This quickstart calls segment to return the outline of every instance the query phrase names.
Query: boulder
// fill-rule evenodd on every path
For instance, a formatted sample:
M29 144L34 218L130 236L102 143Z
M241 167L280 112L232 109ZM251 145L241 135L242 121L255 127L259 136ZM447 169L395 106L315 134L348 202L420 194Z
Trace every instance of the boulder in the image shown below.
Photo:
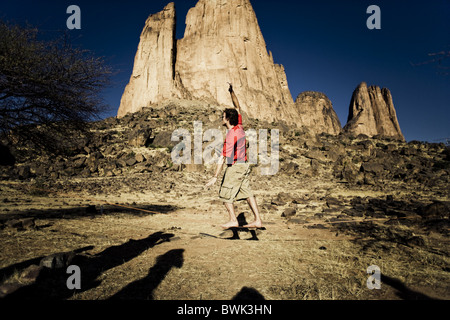
M360 171L366 173L371 173L377 175L381 174L384 170L384 166L378 163L370 162L366 162L368 163L363 163L360 168Z
M16 282L12 283L6 283L0 286L0 298L3 298L11 294L16 291L22 287L23 287L23 284Z
M82 168L84 165L86 161L86 158L83 154L82 156L75 158L75 160L73 162L73 167L76 168Z
M34 218L24 218L20 219L15 219L7 220L4 224L6 227L16 229L20 231L33 229L36 227Z
M281 216L287 218L289 218L295 216L296 212L296 209L294 208L288 207L290 208L286 208L283 212Z
M135 157L132 157L126 160L126 165L128 166L132 166L137 163L137 161Z
M426 218L434 217L435 218L449 218L450 214L450 210L448 206L444 203L440 201L435 201L431 204L427 205L425 205L419 208L418 213L421 217Z
M152 145L155 147L166 147L170 148L175 146L178 142L174 142L170 139L172 139L172 132L168 131L163 131L158 133L157 133L155 137L152 142Z
M32 177L33 175L31 172L30 165L23 165L16 168L16 172L20 180L26 180Z
M51 269L60 269L65 268L70 265L70 263L75 256L76 254L73 252L65 252L61 253L56 253L43 258L40 262L40 266L45 267Z
M305 153L305 157L312 160L316 160L320 163L324 164L328 162L328 159L322 151L315 149L316 150L311 150Z
M151 144L150 143L151 139L152 129L143 125L140 125L132 130L128 137L128 142L130 146L135 147L146 147Z

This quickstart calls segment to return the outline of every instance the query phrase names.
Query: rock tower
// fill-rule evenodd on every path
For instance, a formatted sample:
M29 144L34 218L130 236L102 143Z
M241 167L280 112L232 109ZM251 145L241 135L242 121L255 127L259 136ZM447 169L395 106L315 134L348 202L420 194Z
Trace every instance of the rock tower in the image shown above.
M362 82L355 90L352 97L349 110L348 122L344 128L344 131L352 133L356 135L360 134L364 134L370 137L377 135L386 137L390 137L404 141L405 139L401 131L394 106L391 93L388 89L375 86L368 87L366 83Z
M272 53L268 51L253 8L249 0L199 0L195 7L190 9L186 18L186 29L183 39L176 40L176 18L175 3L170 3L160 12L149 16L142 31L131 77L122 97L118 113L118 118L138 111L143 108L173 99L202 101L226 108L233 106L228 90L228 82L232 83L241 104L242 109L249 117L270 121L285 120L288 124L308 127L315 133L326 133L336 135L342 131L341 125L329 99L322 93L309 91L300 94L295 103L290 92L285 71L282 65L274 63ZM354 134L379 135L405 140L399 126L390 91L362 83L354 92L350 107L348 122L343 130Z
M297 97L296 102L297 111L302 119L302 123L314 132L319 134L324 132L333 135L337 135L342 132L342 127L338 117L332 106L332 103L325 94L318 92L307 91L302 93Z
M272 54L268 51L253 8L249 0L200 0L195 7L190 9L186 18L186 30L183 38L176 41L176 15L174 3L170 3L160 12L149 17L142 32L131 79L124 92L118 114L119 118L128 113L138 111L142 108L172 98L210 101L225 107L232 107L227 82L231 82L240 101L242 109L248 116L270 121L284 120L290 123L301 123L301 118L297 112L288 85L284 67L274 63Z

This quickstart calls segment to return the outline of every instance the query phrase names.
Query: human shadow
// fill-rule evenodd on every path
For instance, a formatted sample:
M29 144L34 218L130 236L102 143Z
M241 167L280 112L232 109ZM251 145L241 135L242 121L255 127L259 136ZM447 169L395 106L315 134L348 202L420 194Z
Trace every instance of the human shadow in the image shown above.
M225 239L230 240L241 240L239 233L239 232L243 232L250 233L251 236L252 237L244 240L253 241L259 241L258 236L257 238L257 233L255 230L241 227L239 228L233 228L227 229L232 231L232 236Z
M22 287L4 298L9 299L63 300L69 298L75 293L83 292L96 287L102 282L97 279L104 272L127 262L140 255L146 250L164 242L169 241L173 234L168 234L161 232L157 232L144 239L138 240L132 240L120 245L110 247L99 253L93 256L85 255L76 255L70 262L71 265L75 265L80 268L81 276L81 289L71 290L67 288L66 281L70 275L66 273L66 268L53 269L45 268L42 270L34 283L30 285Z
M169 251L163 255L159 256L156 263L149 271L148 275L141 279L131 283L126 286L114 295L109 298L111 300L116 300L120 299L125 300L154 300L153 292L164 279L169 271L174 267L181 268L184 262L183 257L184 248Z
M240 227L241 225L241 227L248 224L247 219L246 221L245 213L241 212L243 213L241 213L237 216L237 220Z
M26 218L44 219L48 220L59 219L77 219L81 217L89 217L105 215L110 215L120 213L136 216L143 216L159 214L168 214L179 209L178 207L170 205L139 204L139 205L128 206L119 204L114 205L110 204L106 205L84 205L68 208L41 209L21 210L11 211L2 215L0 219L0 225L4 223L8 220Z
M247 287L243 287L240 292L239 292L231 299L236 301L249 300L265 300L264 296L257 291L256 289Z
M416 291L414 291L405 286L400 280L381 274L381 282L384 284L388 285L397 290L396 294L400 298L406 300L437 300L439 299L432 298L426 295Z
M245 216L245 213L240 213L237 217L238 225L239 223L239 228L233 228L227 229L232 231L232 236L228 238L225 239L230 240L239 240L241 239L239 234L239 230L240 231L246 232L251 234L251 238L245 240L259 241L256 231L252 229L244 228L243 226L247 225L248 223Z

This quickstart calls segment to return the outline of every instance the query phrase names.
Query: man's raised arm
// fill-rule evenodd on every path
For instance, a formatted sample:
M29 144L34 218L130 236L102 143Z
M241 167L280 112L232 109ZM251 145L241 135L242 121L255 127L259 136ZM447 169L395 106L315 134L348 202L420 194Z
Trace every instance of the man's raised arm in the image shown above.
M230 87L229 86L229 91L231 95L232 101L234 106L237 110L239 114L241 113L240 106L238 99L235 94L233 90L232 84L229 83Z

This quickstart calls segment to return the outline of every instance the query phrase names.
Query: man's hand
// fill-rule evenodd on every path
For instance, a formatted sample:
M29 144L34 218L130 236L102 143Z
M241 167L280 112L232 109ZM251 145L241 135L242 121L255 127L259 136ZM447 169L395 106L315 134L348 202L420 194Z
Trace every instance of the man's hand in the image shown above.
M222 155L221 155L218 160L217 164L217 168L213 178L210 180L208 182L204 187L204 189L208 189L212 186L217 182L217 178L222 170L225 161L225 157Z
M204 189L208 189L212 186L217 182L217 178L215 177L213 177L204 187Z
M232 101L234 106L237 110L239 114L241 113L240 106L239 102L234 92L233 87L231 83L227 83L229 84L229 91L231 95Z

